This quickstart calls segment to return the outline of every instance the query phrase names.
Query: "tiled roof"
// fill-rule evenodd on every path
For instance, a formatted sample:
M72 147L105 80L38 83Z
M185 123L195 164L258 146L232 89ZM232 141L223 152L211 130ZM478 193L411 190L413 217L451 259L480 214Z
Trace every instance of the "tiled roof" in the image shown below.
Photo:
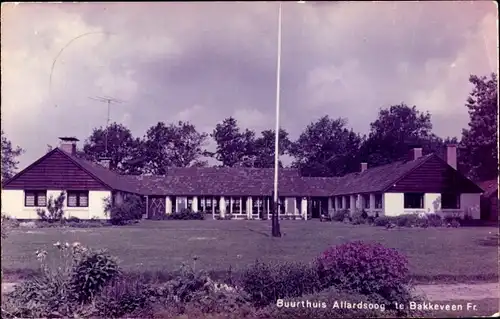
M132 180L127 176L121 175L102 166L96 163L71 155L64 151L60 150L63 154L67 155L70 159L89 173L113 189L133 193L140 193L139 185Z
M484 190L483 196L488 197L492 196L494 194L498 194L498 180L489 180L485 181L477 182L477 184L480 188Z
M273 190L274 169L212 167L200 168L196 167L184 168L168 168L166 176L143 176L121 175L107 169L98 164L66 154L76 163L100 180L114 189L144 195L197 195L254 196L271 195ZM401 161L368 169L363 172L359 172L348 174L342 177L302 177L297 169L284 168L279 170L279 196L322 196L346 195L360 193L382 192L435 155L430 154L413 161Z
M338 187L334 190L332 195L345 195L359 193L381 192L412 171L424 163L432 157L437 155L430 154L411 161L400 161L389 164L367 169L363 172L357 172L348 174L340 178L338 182Z

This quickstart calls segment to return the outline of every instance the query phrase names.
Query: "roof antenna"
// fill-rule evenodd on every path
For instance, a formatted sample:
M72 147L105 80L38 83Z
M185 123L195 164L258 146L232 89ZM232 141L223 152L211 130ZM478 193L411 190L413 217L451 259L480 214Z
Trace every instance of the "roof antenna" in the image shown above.
M107 103L107 117L106 121L105 140L105 156L109 158L108 149L108 137L109 129L110 115L110 111L111 103L121 103L125 102L125 101L115 98L107 96L99 96L95 97L88 97L91 99L99 102L106 103Z

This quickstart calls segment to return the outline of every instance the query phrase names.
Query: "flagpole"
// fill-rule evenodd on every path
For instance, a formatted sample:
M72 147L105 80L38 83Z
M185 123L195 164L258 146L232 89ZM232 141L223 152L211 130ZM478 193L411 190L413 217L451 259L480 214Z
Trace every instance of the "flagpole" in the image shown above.
M278 186L279 154L279 136L280 128L279 124L280 108L280 92L281 60L282 24L282 4L280 0L279 4L278 19L278 36L277 57L276 80L276 112L275 121L276 119L275 128L275 144L274 175L274 189L273 193L274 207L272 219L272 237L281 237L280 227L279 222L279 201Z

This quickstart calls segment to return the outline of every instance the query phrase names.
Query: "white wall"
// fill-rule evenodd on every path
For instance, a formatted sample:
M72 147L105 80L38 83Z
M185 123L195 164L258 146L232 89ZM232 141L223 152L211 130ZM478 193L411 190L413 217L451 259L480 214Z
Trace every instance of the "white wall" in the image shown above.
M25 194L23 190L1 190L1 212L17 219L38 219L37 208L43 208L41 207L24 207ZM67 207L67 198L64 207L64 213L65 217L73 216L82 219L89 219L93 218L102 219L108 219L104 212L104 199L112 194L110 191L89 191L89 207ZM47 190L47 202L52 195L55 200L59 195L62 190Z
M438 213L441 209L441 194L439 193L425 193L424 196L424 208L426 213L431 214Z
M404 193L384 193L383 195L384 207L384 215L389 216L395 216L400 215L404 213Z
M460 209L464 211L465 214L467 214L471 215L473 219L480 219L480 194L461 194L460 197Z

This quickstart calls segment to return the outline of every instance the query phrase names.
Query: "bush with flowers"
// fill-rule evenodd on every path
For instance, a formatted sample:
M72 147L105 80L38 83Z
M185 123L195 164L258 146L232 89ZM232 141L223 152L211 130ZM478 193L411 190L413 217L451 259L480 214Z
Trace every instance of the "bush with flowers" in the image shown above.
M325 251L317 260L317 268L321 283L323 288L334 287L338 289L357 292L366 295L378 295L390 304L395 302L404 303L408 302L411 295L411 282L407 258L394 249L388 248L378 243L367 243L356 241L332 247Z
M15 287L14 291L6 295L6 301L2 300L2 317L60 317L73 316L89 310L88 302L92 297L99 293L108 282L119 275L120 271L116 259L103 250L92 250L76 242L72 244L58 242L53 245L57 254L51 254L46 250L38 250L34 253L40 264L41 275L30 279Z

